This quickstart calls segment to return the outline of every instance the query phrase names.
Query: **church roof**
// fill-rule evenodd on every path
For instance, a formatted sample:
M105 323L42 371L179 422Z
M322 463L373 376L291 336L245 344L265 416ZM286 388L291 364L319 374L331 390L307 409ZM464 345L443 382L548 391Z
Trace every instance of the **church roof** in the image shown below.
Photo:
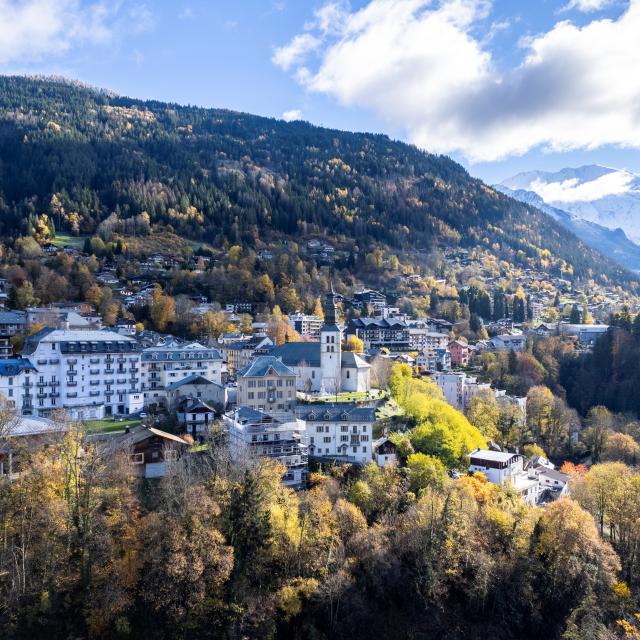
M291 342L276 347L270 351L270 355L280 359L287 367L299 366L303 363L310 367L316 368L321 366L320 351L320 342Z
M342 352L341 359L341 368L352 368L365 369L372 367L365 360L356 354L352 352Z
M321 327L320 331L323 332L327 331L340 333L340 328L334 323L326 323L321 326Z

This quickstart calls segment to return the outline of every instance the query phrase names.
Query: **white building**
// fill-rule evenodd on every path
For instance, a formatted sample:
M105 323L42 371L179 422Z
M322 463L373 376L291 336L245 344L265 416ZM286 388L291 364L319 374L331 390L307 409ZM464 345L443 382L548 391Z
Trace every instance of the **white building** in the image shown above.
M374 459L377 465L381 467L398 464L398 455L396 446L388 437L384 436L374 441L373 454L374 452Z
M489 348L496 351L513 351L517 352L524 351L526 347L527 339L525 335L521 334L502 334L494 337L487 341Z
M33 411L33 392L36 370L30 360L25 358L9 358L0 360L0 401L3 405L21 415L31 415Z
M320 342L289 342L274 348L269 352L297 374L297 389L309 393L321 393L332 395L342 391L365 392L370 391L370 365L360 356L351 352L343 352L341 342L342 333L337 323L336 296L332 289L325 299L324 307L325 321L320 329Z
M305 436L310 455L316 457L343 460L360 464L366 464L372 460L373 452L373 443L372 432L375 419L375 408L361 407L354 404L342 403L320 403L298 408L298 415L306 424Z
M225 369L223 358L220 352L216 349L206 347L196 342L190 343L180 343L175 340L164 345L151 347L143 350L141 358L141 379L145 405L167 403L167 388L174 383L193 375L201 376L219 385L222 385L222 374Z
M425 350L446 349L450 339L448 334L431 331L429 326L425 323L419 323L415 322L410 324L409 329L409 349L421 351Z
M297 333L306 338L312 338L316 340L320 338L320 330L323 324L323 319L315 315L309 315L301 313L297 313L288 316L288 323Z
M491 386L487 383L479 383L476 377L470 376L465 373L435 372L432 378L435 383L441 390L447 403L459 410L463 410L467 408L473 398L482 391L491 391Z
M74 419L99 419L105 416L130 414L141 411L143 404L140 382L140 348L135 340L112 331L86 330L66 330L46 328L26 338L23 353L38 370L28 382L32 385L34 397L32 415L46 416L54 410L63 409Z
M226 414L223 419L225 428L228 434L230 452L233 459L238 462L253 457L264 457L280 461L286 468L283 483L294 488L301 488L306 485L308 473L308 458L304 435L305 427L304 422L290 415L275 416L247 407L240 407Z
M512 488L519 493L526 502L533 505L537 503L540 492L540 485L536 471L531 468L528 472L524 470L524 458L521 454L498 451L476 449L469 454L470 462L468 471L483 473L491 483Z

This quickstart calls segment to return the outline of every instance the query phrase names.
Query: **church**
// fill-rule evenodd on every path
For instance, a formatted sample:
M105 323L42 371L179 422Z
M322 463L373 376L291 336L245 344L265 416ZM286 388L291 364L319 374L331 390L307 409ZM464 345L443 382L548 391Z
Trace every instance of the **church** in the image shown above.
M342 351L341 331L338 325L338 314L335 294L332 286L324 301L324 323L320 330L320 342L290 342L274 348L270 353L296 372L298 390L310 393L317 393L331 395L341 392L366 392L370 390L370 365L362 358L355 353Z

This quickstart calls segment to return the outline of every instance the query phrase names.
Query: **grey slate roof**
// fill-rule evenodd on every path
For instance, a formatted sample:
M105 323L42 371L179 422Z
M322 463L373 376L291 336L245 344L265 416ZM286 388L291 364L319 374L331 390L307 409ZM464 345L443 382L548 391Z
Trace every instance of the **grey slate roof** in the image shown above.
M310 367L316 368L321 366L320 349L321 345L320 342L291 342L276 347L270 351L270 355L280 359L287 367L299 366L303 363Z
M196 374L192 374L180 380L172 383L166 387L166 391L173 391L185 385L189 384L212 385L220 387L222 386L208 379L203 376Z
M260 356L254 360L244 368L237 372L237 377L265 377L271 369L279 376L291 376L295 377L295 373L279 359L271 355L267 356Z
M308 422L323 422L327 421L334 422L338 421L347 422L353 421L374 423L376 419L376 409L372 407L365 407L359 406L354 403L314 403L316 404L299 407L297 413L298 417Z
M9 359L0 359L0 375L5 376L12 376L17 375L23 371L36 371L36 369L28 359L20 358L13 358Z
M341 368L349 368L366 369L372 367L365 360L356 354L352 352L345 352L343 351L341 355Z
M26 324L26 313L23 311L0 311L0 324Z

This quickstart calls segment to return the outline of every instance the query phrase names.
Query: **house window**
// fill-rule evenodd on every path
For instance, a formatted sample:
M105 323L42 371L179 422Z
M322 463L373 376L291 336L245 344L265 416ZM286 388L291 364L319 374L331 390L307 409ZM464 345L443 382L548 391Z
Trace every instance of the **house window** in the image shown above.
M129 456L130 461L135 465L139 465L144 464L144 454L142 453L134 453Z
M164 452L164 458L166 462L173 462L177 461L177 451L173 449L169 449Z
M323 439L324 442L327 443L331 443L332 439L331 436L325 436Z

